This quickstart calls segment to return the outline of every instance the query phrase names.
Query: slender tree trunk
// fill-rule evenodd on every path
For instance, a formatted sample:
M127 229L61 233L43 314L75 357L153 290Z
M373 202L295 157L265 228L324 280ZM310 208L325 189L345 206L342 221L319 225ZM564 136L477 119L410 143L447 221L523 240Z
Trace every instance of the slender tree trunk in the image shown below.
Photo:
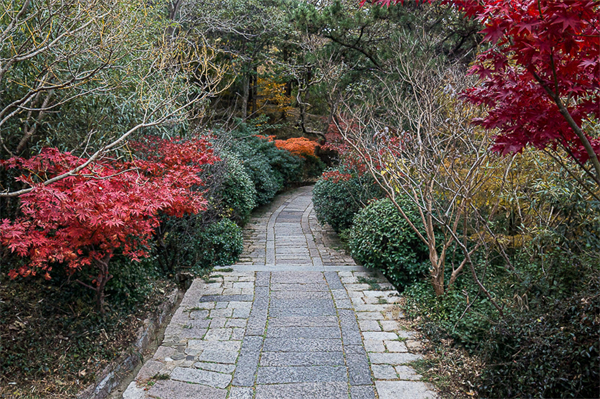
M258 111L257 107L258 87L258 77L257 66L254 66L253 80L252 93L252 112L253 114L257 112Z
M248 102L250 94L250 77L247 73L244 77L243 84L242 105L241 104L242 112L242 120L246 121L248 114Z

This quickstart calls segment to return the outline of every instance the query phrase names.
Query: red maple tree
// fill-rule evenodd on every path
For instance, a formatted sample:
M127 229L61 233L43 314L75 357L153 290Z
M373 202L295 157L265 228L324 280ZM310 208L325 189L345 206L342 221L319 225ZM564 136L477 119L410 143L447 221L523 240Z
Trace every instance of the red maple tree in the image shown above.
M206 202L198 188L203 183L198 176L202 166L216 161L206 139L179 141L155 138L132 144L141 158L125 162L105 160L90 165L78 173L48 185L39 183L83 164L87 160L52 148L47 148L31 159L15 158L0 162L0 166L19 169L24 172L17 179L35 189L19 197L22 216L13 221L2 220L0 226L0 243L19 255L27 258L28 262L9 272L11 278L41 274L48 280L53 266L62 263L70 276L88 266L98 272L90 285L78 279L76 281L96 291L97 309L103 313L104 287L110 279L109 262L117 250L134 261L147 255L149 241L158 223L159 211L175 217L204 210Z
M446 4L453 4L469 17L478 19L483 26L484 40L492 45L479 55L470 72L482 78L481 83L464 93L464 97L472 103L487 106L488 115L474 121L487 129L499 129L493 149L503 154L519 152L526 146L531 145L540 149L562 147L600 186L600 143L598 135L585 128L585 123L597 119L600 115L600 1L591 0L442 0ZM401 0L376 0L381 6L405 2ZM589 161L592 165L591 169L584 165Z

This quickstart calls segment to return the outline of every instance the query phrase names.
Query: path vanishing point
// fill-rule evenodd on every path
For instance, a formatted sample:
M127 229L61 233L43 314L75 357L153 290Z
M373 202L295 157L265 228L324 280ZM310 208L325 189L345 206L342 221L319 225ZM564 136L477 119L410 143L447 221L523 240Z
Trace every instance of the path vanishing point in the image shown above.
M214 271L210 283L197 278L188 290L166 329L163 341L152 357L148 359L122 396L128 399L187 399L196 398L219 399L375 399L413 399L436 398L435 393L408 364L419 358L420 343L413 332L404 330L398 321L404 316L398 306L400 295L384 277L358 266L341 249L334 233L318 224L312 205L312 187L302 187L277 197L271 205L256 214L244 230L245 249L239 263L232 266L233 272Z

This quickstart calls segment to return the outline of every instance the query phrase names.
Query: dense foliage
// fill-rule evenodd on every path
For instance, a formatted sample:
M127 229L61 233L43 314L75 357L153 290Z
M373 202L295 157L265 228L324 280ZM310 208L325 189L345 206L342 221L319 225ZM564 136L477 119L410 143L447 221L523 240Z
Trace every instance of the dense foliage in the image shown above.
M342 167L328 170L323 175L316 183L313 192L313 201L315 212L320 223L327 223L331 225L335 231L339 233L351 227L354 216L373 199L381 198L382 194L381 190L374 185L371 177L367 174L362 174L358 171Z
M427 261L427 249L389 199L383 199L371 203L363 209L355 216L348 243L352 256L364 266L380 270L400 289L422 278L428 269ZM399 201L405 212L415 223L418 218L415 207L407 200Z

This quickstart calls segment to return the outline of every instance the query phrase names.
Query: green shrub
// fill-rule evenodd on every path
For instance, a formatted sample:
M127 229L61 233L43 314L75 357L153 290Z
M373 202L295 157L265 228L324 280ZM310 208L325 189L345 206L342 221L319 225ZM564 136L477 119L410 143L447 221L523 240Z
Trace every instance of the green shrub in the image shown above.
M334 168L325 172L315 185L313 191L313 202L316 215L320 223L324 224L327 223L338 233L351 227L353 218L370 200L374 199L383 198L383 193L375 184L371 176L367 174L360 175L354 171L351 171L340 168ZM344 179L339 177L344 175Z
M152 290L152 280L160 276L158 265L155 255L148 258L142 258L139 262L133 261L122 255L116 255L110 261L110 268L112 277L108 282L105 289L106 295L110 297L111 304L122 304L130 306L143 301Z
M207 224L202 223L202 215L194 215L182 218L169 218L164 223L166 231L160 241L162 245L159 249L159 260L164 269L170 272L174 272L181 269L192 269L200 274L216 265L226 265L235 263L243 250L243 239L241 228L228 218Z
M278 192L288 185L302 180L303 166L303 159L292 154L288 151L276 148L274 143L255 136L261 133L257 128L243 123L237 130L231 133L234 139L230 141L228 150L236 155L241 161L249 176L254 183L257 194L256 202L259 206L269 203Z
M248 220L252 211L256 205L256 199L257 193L254 184L239 159L232 155L222 156L225 168L224 175L220 187L218 187L215 197L216 205L220 208L222 216L226 217L243 226Z
M480 391L489 397L524 398L600 398L600 339L599 335L600 331L600 286L596 286L594 291L562 300L557 300L548 306L527 312L512 314L501 320L491 331L490 338L483 343L487 346L486 357L489 365L484 371Z
M241 228L231 221L227 219L222 219L221 221L211 224L205 228L198 231L196 245L197 250L195 263L193 263L195 268L206 269L216 266L230 265L236 262L243 250L243 238Z
M348 244L351 250L352 256L366 267L380 269L397 287L401 288L415 281L425 273L428 268L428 252L426 247L390 200L386 198L373 202L363 209L355 216ZM406 214L417 224L417 212L409 201L398 198L399 203Z

